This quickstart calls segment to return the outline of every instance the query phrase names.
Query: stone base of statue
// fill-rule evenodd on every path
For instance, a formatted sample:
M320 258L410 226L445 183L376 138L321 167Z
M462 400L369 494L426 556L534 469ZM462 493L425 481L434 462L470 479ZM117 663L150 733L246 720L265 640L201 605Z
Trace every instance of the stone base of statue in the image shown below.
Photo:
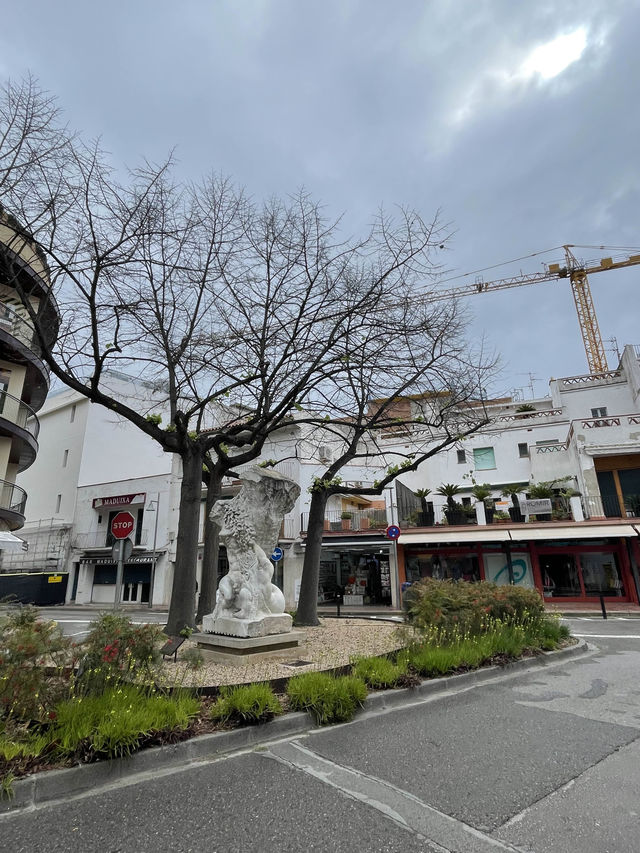
M287 613L261 615L254 619L241 619L229 616L217 616L210 614L203 617L203 632L243 638L255 638L283 634L291 631L293 622L291 615Z
M306 635L304 631L290 630L286 633L272 634L266 636L248 637L225 636L220 634L202 633L194 633L191 637L201 651L205 660L230 666L246 666L253 663L274 658L284 660L297 658L300 653L299 644L304 641Z

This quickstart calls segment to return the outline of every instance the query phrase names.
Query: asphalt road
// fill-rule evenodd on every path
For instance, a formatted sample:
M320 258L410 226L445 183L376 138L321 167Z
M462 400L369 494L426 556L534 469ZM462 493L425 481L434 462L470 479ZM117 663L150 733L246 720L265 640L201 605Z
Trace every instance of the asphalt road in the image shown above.
M275 743L261 749L187 769L128 780L128 785L0 819L0 832L5 848L13 852L68 851L123 853L269 851L455 851L459 853L496 853L501 850L543 853L636 853L640 847L640 619L571 619L572 629L600 647L592 655L539 669L393 711L365 714L350 724Z
M41 619L46 620L55 620L59 625L63 633L67 636L73 637L76 642L81 641L89 632L91 622L96 619L100 612L97 608L65 607L39 607ZM162 625L166 625L167 613L144 609L138 609L124 610L135 624L158 623ZM105 612L111 608L105 607Z

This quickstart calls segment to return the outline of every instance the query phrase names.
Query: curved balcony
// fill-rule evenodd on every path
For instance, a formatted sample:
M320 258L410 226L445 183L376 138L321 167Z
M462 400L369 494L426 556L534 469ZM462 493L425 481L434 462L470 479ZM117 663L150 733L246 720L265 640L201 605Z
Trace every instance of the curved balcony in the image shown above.
M0 519L4 520L8 527L12 531L18 529L23 526L25 519L25 509L27 497L25 490L15 484L0 479Z
M46 398L49 386L49 370L42 358L42 350L36 338L34 330L30 323L11 306L0 302L0 346L8 360L25 365L27 370L27 375L25 381L25 390L29 390L29 402L35 410L39 409Z
M9 436L12 441L9 462L18 465L18 470L22 471L33 463L37 454L40 423L33 409L25 403L4 391L0 391L0 435Z

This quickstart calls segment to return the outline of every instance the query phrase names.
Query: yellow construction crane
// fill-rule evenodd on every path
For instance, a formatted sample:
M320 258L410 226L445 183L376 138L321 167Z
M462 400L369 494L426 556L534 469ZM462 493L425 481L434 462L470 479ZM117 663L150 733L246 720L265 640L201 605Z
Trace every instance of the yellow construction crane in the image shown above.
M571 250L578 247L573 244L567 244L562 247L565 253L565 264L553 263L546 265L544 271L530 274L522 274L489 282L477 279L474 283L431 292L428 299L437 300L534 284L552 280L568 278L570 280L590 373L595 374L609 371L587 276L593 273L621 268L640 264L640 254L605 257L595 261L580 262ZM585 247L607 250L607 247Z

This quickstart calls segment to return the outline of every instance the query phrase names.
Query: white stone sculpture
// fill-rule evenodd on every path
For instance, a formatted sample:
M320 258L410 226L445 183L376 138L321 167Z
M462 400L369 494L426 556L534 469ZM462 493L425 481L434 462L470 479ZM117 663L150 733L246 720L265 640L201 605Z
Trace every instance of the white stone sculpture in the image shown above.
M220 542L226 546L229 570L219 583L214 612L203 618L203 628L205 632L241 637L257 637L290 632L293 618L284 612L285 600L281 591L271 581L274 567L268 558L277 543L284 514L292 509L300 492L300 487L292 480L275 471L255 466L243 475L241 491L233 499L216 501L210 517L220 529Z

